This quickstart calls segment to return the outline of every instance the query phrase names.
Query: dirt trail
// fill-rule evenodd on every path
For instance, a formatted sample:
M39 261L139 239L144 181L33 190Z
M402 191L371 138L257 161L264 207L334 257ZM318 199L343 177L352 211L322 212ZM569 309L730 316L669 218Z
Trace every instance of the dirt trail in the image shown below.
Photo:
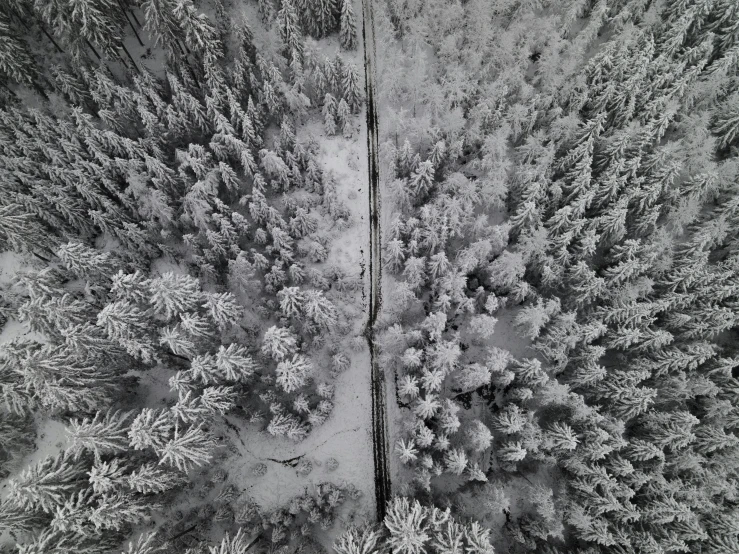
M378 120L375 93L375 45L372 0L362 0L363 18L362 30L364 51L368 160L369 174L369 215L370 219L369 274L369 292L368 317L365 333L370 352L372 401L372 429L376 510L378 521L384 520L386 503L389 499L391 491L390 476L387 457L388 445L386 413L386 391L384 371L379 366L374 327L381 307L381 246L378 145Z

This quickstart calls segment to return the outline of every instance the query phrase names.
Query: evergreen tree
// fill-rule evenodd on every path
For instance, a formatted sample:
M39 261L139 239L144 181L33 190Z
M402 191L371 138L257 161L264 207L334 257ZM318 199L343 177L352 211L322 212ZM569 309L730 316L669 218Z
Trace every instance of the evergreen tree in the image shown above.
M296 352L297 348L297 341L294 335L288 329L272 326L265 332L261 349L264 354L269 356L276 361L279 362Z
M136 417L132 422L128 433L130 444L134 449L140 450L150 448L159 451L165 446L171 434L174 424L170 415L166 410L156 410L149 408L144 408Z
M20 509L31 511L38 509L50 514L58 507L63 505L67 496L81 490L87 479L85 473L85 462L76 459L69 453L63 451L60 455L47 457L22 472L19 477L10 481L7 499L12 505Z
M173 472L153 463L147 463L135 470L127 476L127 485L130 489L142 494L156 494L165 492L183 484L184 478L181 474Z
M159 453L160 457L160 464L165 463L186 473L193 468L209 463L213 455L214 442L202 428L194 426L181 430L179 425L175 425L174 434L170 440L163 445Z
M81 243L71 242L63 245L57 250L56 254L68 270L79 277L88 279L94 282L107 283L116 266L116 259L108 252L99 252L86 246Z
M281 0L281 7L277 15L277 20L280 37L287 50L290 54L290 58L298 61L302 61L303 51L303 43L300 31L297 13L293 4L292 0ZM259 3L261 8L262 2Z
M337 108L335 99L330 93L326 93L324 99L322 111L323 115L324 128L327 135L332 135L336 133L336 112Z
M0 244L5 248L18 252L27 252L38 255L42 255L54 249L57 243L57 239L45 230L42 224L30 213L26 211L18 204L12 203L0 206Z
M342 48L349 50L353 50L356 46L356 22L351 0L342 0L341 3L340 26L340 39Z
M93 452L96 460L100 459L101 454L119 453L127 451L128 445L128 428L127 423L130 418L130 413L108 411L105 415L99 412L91 419L87 418L83 420L72 420L68 429L71 444L68 451L79 457L85 450Z
M196 279L187 275L176 275L169 271L160 277L149 281L150 295L150 303L157 314L169 320L185 312L194 311L201 297L199 284Z
M416 500L412 504L405 498L398 498L388 506L386 518L383 522L390 535L388 539L388 544L394 552L405 554L417 554L424 551L424 546L430 538L424 521L426 517L422 507Z
M12 31L12 22L4 13L0 15L0 72L8 79L20 84L29 85L33 83L36 77L36 69L35 64L28 52L28 48L23 39Z
M357 112L360 106L362 96L360 89L360 77L356 65L350 64L345 67L344 72L341 77L341 83L342 97L347 103L349 105L353 112Z
M279 362L276 369L277 378L277 382L288 394L296 390L303 387L312 370L310 363L302 356L296 354L290 359L286 359Z

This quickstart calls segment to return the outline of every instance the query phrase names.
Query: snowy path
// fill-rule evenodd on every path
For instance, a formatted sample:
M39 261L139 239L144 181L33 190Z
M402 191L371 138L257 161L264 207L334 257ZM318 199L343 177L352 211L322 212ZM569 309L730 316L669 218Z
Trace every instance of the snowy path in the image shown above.
M370 351L372 402L372 429L375 487L376 509L378 521L384 520L386 503L390 496L390 476L387 457L388 444L387 431L385 374L378 362L377 347L374 341L374 328L381 305L381 261L379 177L377 111L374 93L376 80L375 69L375 44L372 0L363 0L363 22L362 29L364 48L365 82L367 113L367 132L369 184L370 238L369 269L370 279L368 318L365 333Z

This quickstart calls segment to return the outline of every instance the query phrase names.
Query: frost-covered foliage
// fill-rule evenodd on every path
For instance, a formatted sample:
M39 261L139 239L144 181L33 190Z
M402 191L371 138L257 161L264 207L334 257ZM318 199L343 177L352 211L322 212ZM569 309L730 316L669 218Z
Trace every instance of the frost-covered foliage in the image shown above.
M494 554L494 550L489 541L489 531L476 522L465 524L458 521L451 515L449 509L441 510L435 507L424 506L417 501L402 497L398 497L388 503L387 513L381 525L350 528L339 537L334 545L334 550L339 554L370 554L387 551L402 554L445 554L451 552L465 552L471 554Z
M241 416L267 432L300 440L332 411L333 385L315 378L313 358L332 356L335 362L324 378L346 369L348 360L340 348L325 348L325 337L346 322L334 300L347 284L322 268L331 246L325 220L348 220L348 209L338 200L332 175L324 175L317 160L318 144L297 139L298 128L328 93L335 97L337 125L348 135L362 100L360 71L340 55L324 59L304 46L303 34L337 35L344 50L357 47L355 8L351 1L310 6L281 2L274 33L281 46L258 50L250 24L234 16L243 6L217 0L207 6L190 1L82 1L73 3L11 2L0 9L0 250L14 250L43 268L12 276L0 295L0 325L10 321L10 340L0 344L0 477L9 479L0 509L0 535L17 540L16 552L91 553L121 551L128 533L143 526L212 463L225 457L224 415ZM48 418L64 421L69 437L25 469L19 461L33 447L34 425ZM129 554L160 552L176 533L143 533L126 546ZM223 503L211 515L205 502L195 535L204 538L214 521L225 526L233 511ZM338 500L326 484L317 504L325 527ZM256 542L240 533L210 551L239 552Z
M739 177L739 11L734 0L391 1L374 2L381 148L384 308L376 329L382 368L392 372L404 423L393 443L401 462L399 490L458 509L459 516L402 497L391 502L383 528L350 529L337 543L338 552L490 552L489 538L509 552L737 552L736 486L738 466ZM0 476L4 479L0 525L19 553L157 552L171 537L204 536L211 525L243 524L249 529L193 548L222 554L252 548L307 551L310 522L330 526L345 491L328 485L267 516L231 506L236 490L228 487L165 532L126 538L216 457L225 415L244 417L268 434L300 441L333 410L333 378L348 369L342 296L361 285L340 269L326 267L335 237L350 218L331 174L317 163L321 144L303 138L305 121L320 122L326 135L351 136L363 99L363 72L356 62L359 5L349 1L260 0L255 7L267 30L257 42L248 23L231 19L240 2L76 0L71 2L4 2L0 12L0 249L16 251L41 268L11 276L0 297L0 320L13 338L0 345ZM38 420L63 420L69 439L24 465ZM332 41L328 57L306 36ZM484 506L483 524L462 524Z
M734 422L739 314L738 259L736 93L739 15L733 2L428 2L390 2L378 32L387 44L379 53L380 95L391 107L383 132L382 172L394 211L383 230L385 270L395 279L383 317L382 359L397 375L397 393L410 423L395 447L405 468L406 489L447 497L465 514L476 515L486 491L495 491L494 540L511 552L731 552L738 547L735 532L724 524L734 518L737 437ZM516 487L524 478L537 484L519 495L517 503L502 502L504 486ZM453 475L461 470L464 477L489 483L468 484Z

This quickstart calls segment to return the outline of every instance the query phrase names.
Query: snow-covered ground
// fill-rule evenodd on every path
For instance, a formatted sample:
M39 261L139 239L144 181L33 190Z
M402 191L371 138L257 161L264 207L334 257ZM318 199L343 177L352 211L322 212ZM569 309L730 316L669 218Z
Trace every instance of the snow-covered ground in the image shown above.
M370 368L368 351L365 345L361 351L351 353L351 367L335 379L334 409L327 421L299 443L283 438L274 438L250 425L241 425L233 418L229 418L241 431L229 431L238 453L226 463L230 483L236 483L244 498L248 497L266 511L277 508L321 482L330 481L341 486L352 485L363 493L359 501L349 502L341 517L346 521L352 518L371 518L374 511L374 489L372 460L370 390ZM351 139L320 137L322 169L334 173L339 198L351 211L350 225L335 235L327 264L336 265L350 275L362 276L368 250L366 157L362 146L366 144L364 125L360 125L361 132ZM353 316L353 336L360 335L365 321L366 292L360 288L353 292L346 292L348 302L342 308ZM320 533L321 542L328 548L341 529L339 525L329 531ZM304 460L314 467L308 475L301 475L294 464ZM267 465L267 474L256 476L253 470L260 463ZM311 125L300 131L320 136L319 126ZM338 462L338 467L331 472L326 463L332 458Z

